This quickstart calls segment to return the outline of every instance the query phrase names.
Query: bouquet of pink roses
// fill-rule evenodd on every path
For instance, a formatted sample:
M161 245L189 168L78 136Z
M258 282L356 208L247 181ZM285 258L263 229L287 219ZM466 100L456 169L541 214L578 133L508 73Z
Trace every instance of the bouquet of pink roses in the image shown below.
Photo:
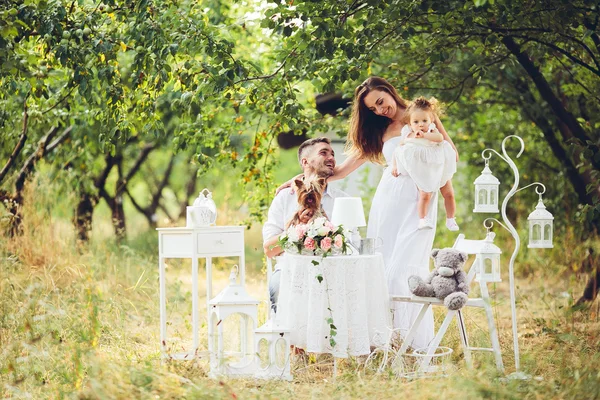
M324 255L346 254L348 247L346 236L347 232L342 225L334 226L326 217L319 217L306 224L291 225L286 231L281 234L278 241L278 245L286 251L297 254L314 255Z

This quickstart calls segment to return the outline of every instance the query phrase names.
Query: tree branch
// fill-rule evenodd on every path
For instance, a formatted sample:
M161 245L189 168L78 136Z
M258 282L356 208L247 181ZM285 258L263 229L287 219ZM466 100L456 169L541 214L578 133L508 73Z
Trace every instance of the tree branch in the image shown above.
M121 191L123 188L123 186L127 186L128 183L137 172L152 150L153 150L157 147L157 143L147 143L142 149L139 155L134 164L125 177L120 183L121 184L117 187L117 191Z
M546 46L562 54L568 58L575 63L587 69L592 72L596 75L600 77L600 69L595 68L581 60L565 50L555 45L536 38L526 36L516 35L512 35L513 38L518 38L538 43ZM597 63L594 57L593 60Z
M52 151L64 141L70 134L73 129L73 126L70 126L62 132L61 136L60 136L50 143L46 148L46 152L48 153Z
M534 83L544 101L546 101L560 121L566 125L573 135L584 143L588 143L589 137L575 118L563 105L554 92L538 67L514 40L511 36L504 36L501 41L506 47L516 58L519 63L525 70ZM600 163L592 157L591 162L593 166L596 170L600 170ZM594 152L599 151L598 146L590 146Z
M24 186L26 180L33 170L36 162L43 157L46 153L46 149L48 141L52 140L52 139L58 131L60 129L58 127L54 127L38 142L38 147L34 153L30 155L19 172L15 184L16 192L20 192Z
M277 75L279 72L285 65L290 55L295 54L296 48L295 48L289 53L288 53L284 59L279 67L271 74L267 75L259 76L244 78L234 82L233 84L235 85L244 82L255 80L269 79Z
M19 140L10 156L2 170L0 172L0 184L14 163L17 157L22 149L27 138L28 124L28 112L27 101L29 94L25 97L24 105L23 126L21 135Z

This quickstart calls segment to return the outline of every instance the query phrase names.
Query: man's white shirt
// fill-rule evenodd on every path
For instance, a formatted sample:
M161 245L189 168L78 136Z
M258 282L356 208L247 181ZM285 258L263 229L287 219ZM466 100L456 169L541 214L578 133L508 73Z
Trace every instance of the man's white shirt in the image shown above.
M281 234L284 230L286 224L294 215L298 209L297 195L291 193L292 188L287 188L282 190L275 196L269 209L267 220L263 227L263 242ZM328 184L322 198L322 207L329 218L331 219L334 201L335 197L348 197L349 195L338 189L332 188Z

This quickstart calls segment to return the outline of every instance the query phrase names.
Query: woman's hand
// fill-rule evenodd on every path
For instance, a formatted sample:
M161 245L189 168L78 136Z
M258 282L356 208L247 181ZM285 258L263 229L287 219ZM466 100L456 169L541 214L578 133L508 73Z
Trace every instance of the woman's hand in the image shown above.
M296 179L303 179L303 174L298 174L298 175L285 182L276 189L276 195L282 190L286 188L291 187L293 183ZM292 195L294 193L293 189L292 191Z
M456 154L456 161L458 164L459 160L459 154L457 148L453 146L454 150Z
M398 171L397 166L394 165L392 168L391 172L392 176L397 177L400 175Z

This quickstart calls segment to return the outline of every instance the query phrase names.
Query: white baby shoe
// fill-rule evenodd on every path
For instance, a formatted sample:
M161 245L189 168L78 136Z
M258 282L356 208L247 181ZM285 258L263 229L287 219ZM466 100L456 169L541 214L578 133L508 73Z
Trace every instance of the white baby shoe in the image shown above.
M453 231L459 231L460 228L459 227L455 219L456 218L447 218L446 221L446 226L448 230Z
M418 230L429 229L433 229L434 226L432 222L427 218L423 218L419 220L418 229Z

